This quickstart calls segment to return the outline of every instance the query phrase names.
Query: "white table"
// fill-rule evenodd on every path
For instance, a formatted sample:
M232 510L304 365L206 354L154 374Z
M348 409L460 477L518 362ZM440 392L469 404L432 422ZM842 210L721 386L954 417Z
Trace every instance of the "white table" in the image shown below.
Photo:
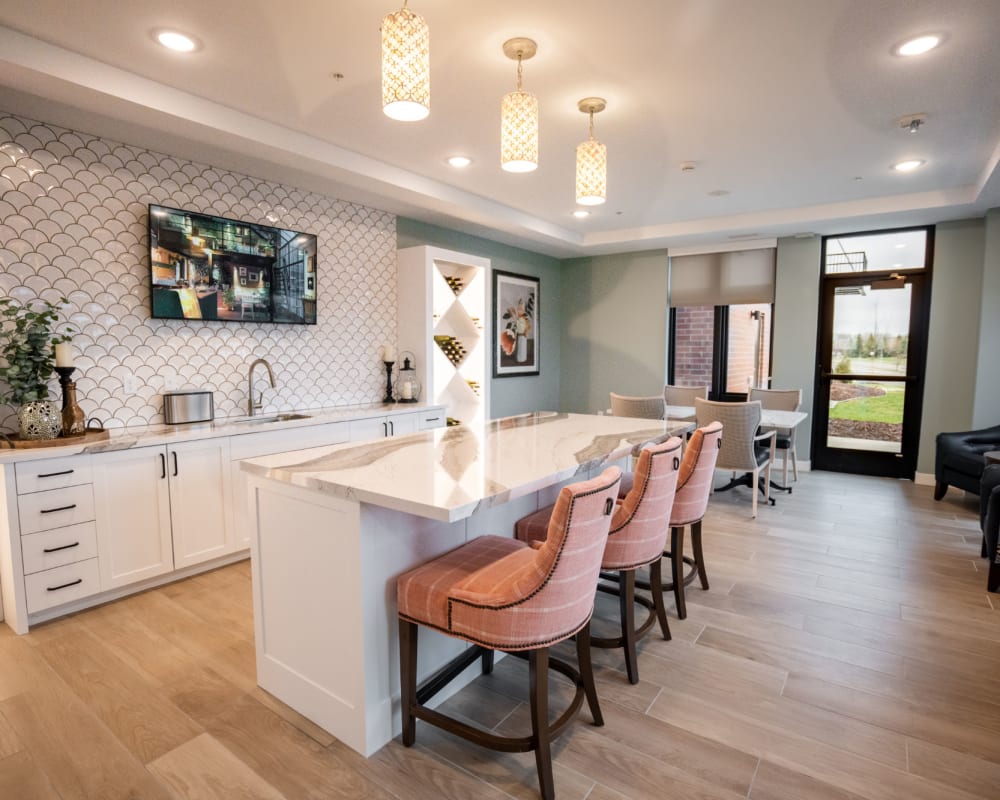
M691 423L542 412L493 421L477 427L461 426L393 438L274 455L241 462L246 478L252 520L252 564L258 684L366 757L383 747L399 729L399 681L395 587L398 574L486 533L512 536L514 521L554 501L563 484L597 475L607 464L624 460L648 442L662 440L692 428ZM419 680L462 653L467 644L430 630L421 630ZM454 692L478 674L474 665L448 687Z
M761 428L773 428L783 430L792 430L808 418L808 412L767 409L762 409L761 418ZM666 405L667 420L690 421L696 421L696 411L694 406L680 406Z

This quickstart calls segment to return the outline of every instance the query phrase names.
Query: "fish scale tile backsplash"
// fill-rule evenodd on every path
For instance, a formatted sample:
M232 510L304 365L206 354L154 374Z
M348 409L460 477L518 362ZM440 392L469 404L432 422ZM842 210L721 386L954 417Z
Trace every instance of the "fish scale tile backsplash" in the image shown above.
M166 388L208 388L215 392L216 417L246 414L248 364L256 357L267 358L274 368L277 389L264 392L265 412L377 402L384 391L385 372L378 358L379 343L396 341L395 218L393 214L0 112L0 296L70 300L63 316L72 327L79 403L88 418L95 417L111 428L163 422L161 394ZM183 321L151 319L147 208L149 202L317 234L318 322L317 326ZM0 429L16 430L15 409L0 405ZM59 387L53 378L49 398L59 402Z

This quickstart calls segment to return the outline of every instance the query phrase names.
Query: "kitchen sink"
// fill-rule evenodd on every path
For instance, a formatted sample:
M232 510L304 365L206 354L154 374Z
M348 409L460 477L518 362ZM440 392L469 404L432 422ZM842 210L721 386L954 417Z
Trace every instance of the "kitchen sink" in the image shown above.
M298 420L309 419L311 415L295 413L284 413L275 415L255 417L251 417L241 420L236 421L232 424L242 424L255 425Z

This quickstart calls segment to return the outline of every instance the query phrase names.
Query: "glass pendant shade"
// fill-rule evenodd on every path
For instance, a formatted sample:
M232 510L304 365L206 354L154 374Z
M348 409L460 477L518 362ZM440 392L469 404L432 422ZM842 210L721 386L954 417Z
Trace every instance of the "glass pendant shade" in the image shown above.
M504 170L510 172L527 172L535 170L538 165L538 100L533 94L522 91L513 91L503 97L501 109L501 165Z
M381 29L382 63L382 101L384 113L391 118L401 121L417 121L428 117L430 101L429 30L423 18L406 8L405 4L401 10L387 14L383 19Z
M605 203L607 192L606 184L607 176L607 150L605 145L591 137L586 141L579 144L576 151L576 203L583 205L599 205Z

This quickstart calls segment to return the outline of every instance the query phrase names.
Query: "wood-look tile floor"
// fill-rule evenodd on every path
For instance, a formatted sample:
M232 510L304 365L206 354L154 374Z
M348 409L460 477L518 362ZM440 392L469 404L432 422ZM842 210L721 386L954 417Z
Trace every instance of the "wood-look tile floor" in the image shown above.
M986 594L975 501L954 490L936 504L929 488L888 480L812 472L752 522L747 489L714 496L705 525L705 550L712 589L688 588L688 619L671 618L673 641L650 636L641 644L639 685L627 684L619 651L595 651L605 727L590 726L586 711L555 747L556 794L564 800L642 798L793 800L930 800L1000 798L1000 596ZM394 742L366 761L255 687L249 565L244 562L47 624L20 638L0 625L0 799L42 798L400 798L529 798L537 796L533 757L484 752L418 722L417 746L409 750ZM496 669L446 702L450 712L504 732L526 724L524 663L505 658ZM616 605L611 599L598 601L598 617L613 619ZM566 685L555 684L553 702L568 695Z

